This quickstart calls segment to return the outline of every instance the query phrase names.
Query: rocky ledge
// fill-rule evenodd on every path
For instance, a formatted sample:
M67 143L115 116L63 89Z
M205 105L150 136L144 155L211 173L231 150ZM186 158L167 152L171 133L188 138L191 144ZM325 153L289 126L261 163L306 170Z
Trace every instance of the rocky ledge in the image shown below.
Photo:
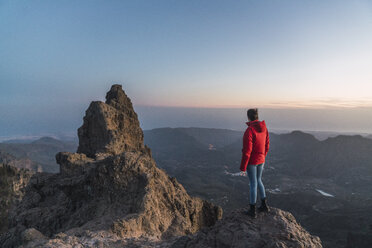
M255 220L243 213L249 209L239 209L230 213L211 227L203 229L195 235L182 237L173 244L172 248L211 247L220 248L227 247L246 248L244 247L261 248L286 248L290 247L313 248L318 248L322 247L321 241L319 237L310 235L295 219L291 213L272 207L270 213L260 213Z

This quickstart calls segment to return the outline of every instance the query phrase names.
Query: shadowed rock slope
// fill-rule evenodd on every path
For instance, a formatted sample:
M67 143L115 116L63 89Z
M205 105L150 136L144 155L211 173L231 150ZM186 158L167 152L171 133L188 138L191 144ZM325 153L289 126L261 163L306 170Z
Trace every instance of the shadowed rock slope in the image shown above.
M247 247L247 241L259 244L262 230L269 234L273 224L284 226L293 224L297 225L293 217L289 219L277 212L273 212L271 222L261 221L262 226L255 229L238 224L243 220L252 221L241 215L229 217L215 225L222 216L222 209L202 199L189 196L183 186L156 166L149 149L143 143L143 134L130 100L125 94L120 85L113 85L106 97L106 102L92 102L88 109L82 127L78 129L79 139L78 153L61 152L56 155L57 162L60 166L60 174L39 173L32 177L22 201L9 213L9 231L0 235L0 247L146 247L170 247L174 245L181 247L193 247L194 243L200 247L231 247L209 242L209 237L217 240L236 238L232 232L236 232L239 238L252 233L251 239L242 239L239 247ZM288 228L281 232L294 240L283 239L283 247L290 247L299 238L312 238L304 229ZM226 232L224 237L213 236L213 230ZM210 231L191 236L201 229L211 227ZM278 236L266 236L270 239ZM293 232L301 232L300 236ZM205 234L207 240L203 241Z
M25 192L25 188L29 181L33 173L33 172L26 169L15 168L13 163L8 164L0 161L0 233L6 231L8 227L8 212L11 207L21 200Z

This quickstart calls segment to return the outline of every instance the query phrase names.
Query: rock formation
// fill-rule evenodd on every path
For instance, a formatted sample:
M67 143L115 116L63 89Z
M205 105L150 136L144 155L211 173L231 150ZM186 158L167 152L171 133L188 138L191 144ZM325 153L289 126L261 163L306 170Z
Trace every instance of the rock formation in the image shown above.
M217 248L230 247L243 248L247 247L274 248L300 247L313 248L318 248L322 247L319 237L310 235L302 226L298 224L291 213L272 207L269 213L260 213L257 218L253 219L243 213L243 209L238 209L229 214L210 228L206 228L192 236L186 236L181 238L171 246L174 248L184 248L213 247Z
M120 85L113 85L106 97L106 102L92 102L86 112L84 123L78 130L79 142L77 153L61 152L56 155L57 162L60 166L60 174L40 173L32 176L23 199L10 213L9 231L0 235L0 247L12 247L20 245L24 247L179 247L321 247L319 239L310 235L296 223L292 215L276 209L267 216L252 220L238 212L218 221L222 216L222 209L202 199L189 196L183 186L156 166L150 151L143 143L143 134L130 100L125 94Z
M78 130L79 142L78 153L83 153L90 157L95 157L99 154L103 153L107 153L115 155L120 154L126 151L136 151L144 149L143 137L143 133L140 127L137 115L134 110L131 101L122 89L122 85L113 85L106 96L106 103L98 101L92 101L86 112L83 125Z
M7 231L8 219L8 211L16 204L21 200L25 192L25 188L34 172L24 169L14 167L12 163L9 164L3 161L0 161L0 233L6 231Z
M106 97L106 103L98 102L92 102L85 114L83 126L78 130L79 138L79 144L78 153L61 152L56 155L57 162L60 166L60 174L50 174L42 173L32 178L27 188L27 192L22 201L10 214L10 231L0 238L0 245L7 247L28 243L31 248L37 240L39 245L48 246L49 238L64 237L68 240L60 241L68 243L85 236L89 232L90 237L96 235L120 238L121 242L130 238L138 238L167 239L173 237L197 232L200 228L213 225L222 215L222 209L204 200L189 196L183 186L179 184L175 178L170 178L164 171L157 168L155 162L150 155L150 150L143 145L143 134L130 100L119 85L113 85ZM36 240L32 241L32 235Z

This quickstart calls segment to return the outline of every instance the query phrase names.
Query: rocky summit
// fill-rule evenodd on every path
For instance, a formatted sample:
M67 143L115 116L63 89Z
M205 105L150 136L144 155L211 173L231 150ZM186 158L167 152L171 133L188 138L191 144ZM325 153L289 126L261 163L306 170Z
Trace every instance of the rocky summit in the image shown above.
M86 112L83 125L78 129L79 143L77 153L60 152L55 156L60 168L60 174L35 173L29 181L22 200L9 211L9 220L8 231L0 234L0 247L177 247L322 247L319 238L312 236L301 227L289 213L275 209L271 212L254 220L244 215L238 210L222 219L222 209L205 200L189 196L183 186L156 166L149 149L143 144L143 133L131 102L120 85L113 85L107 94L105 103L98 101L92 102Z
M100 154L110 154L117 155L127 151L137 151L145 148L143 141L143 132L140 127L137 115L134 110L131 101L122 89L122 85L114 84L106 95L106 102L96 101L92 101L86 112L83 125L78 129L79 145L77 152L85 154L89 157L95 157Z
M271 207L271 211L267 213L258 214L257 218L253 219L245 214L244 211L249 209L239 209L230 213L211 227L205 228L196 234L191 236L183 237L173 244L171 248L215 247L216 248L230 247L243 248L249 247L272 248L285 248L289 247L314 248L318 248L322 247L321 241L319 237L310 235L302 226L298 224L294 217L291 213L275 208Z

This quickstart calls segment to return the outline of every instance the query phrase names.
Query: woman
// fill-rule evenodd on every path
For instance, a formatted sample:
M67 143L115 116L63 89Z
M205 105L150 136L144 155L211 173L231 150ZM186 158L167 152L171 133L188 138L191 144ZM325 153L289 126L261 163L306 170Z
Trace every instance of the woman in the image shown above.
M245 213L255 218L256 216L257 186L259 190L261 201L261 206L257 209L261 212L268 212L269 210L267 205L266 198L265 189L261 179L265 161L265 159L269 149L269 136L265 121L258 121L258 109L249 109L247 112L249 122L245 122L248 126L244 134L243 138L243 142L242 157L240 169L242 174L247 170L250 183L250 209Z

